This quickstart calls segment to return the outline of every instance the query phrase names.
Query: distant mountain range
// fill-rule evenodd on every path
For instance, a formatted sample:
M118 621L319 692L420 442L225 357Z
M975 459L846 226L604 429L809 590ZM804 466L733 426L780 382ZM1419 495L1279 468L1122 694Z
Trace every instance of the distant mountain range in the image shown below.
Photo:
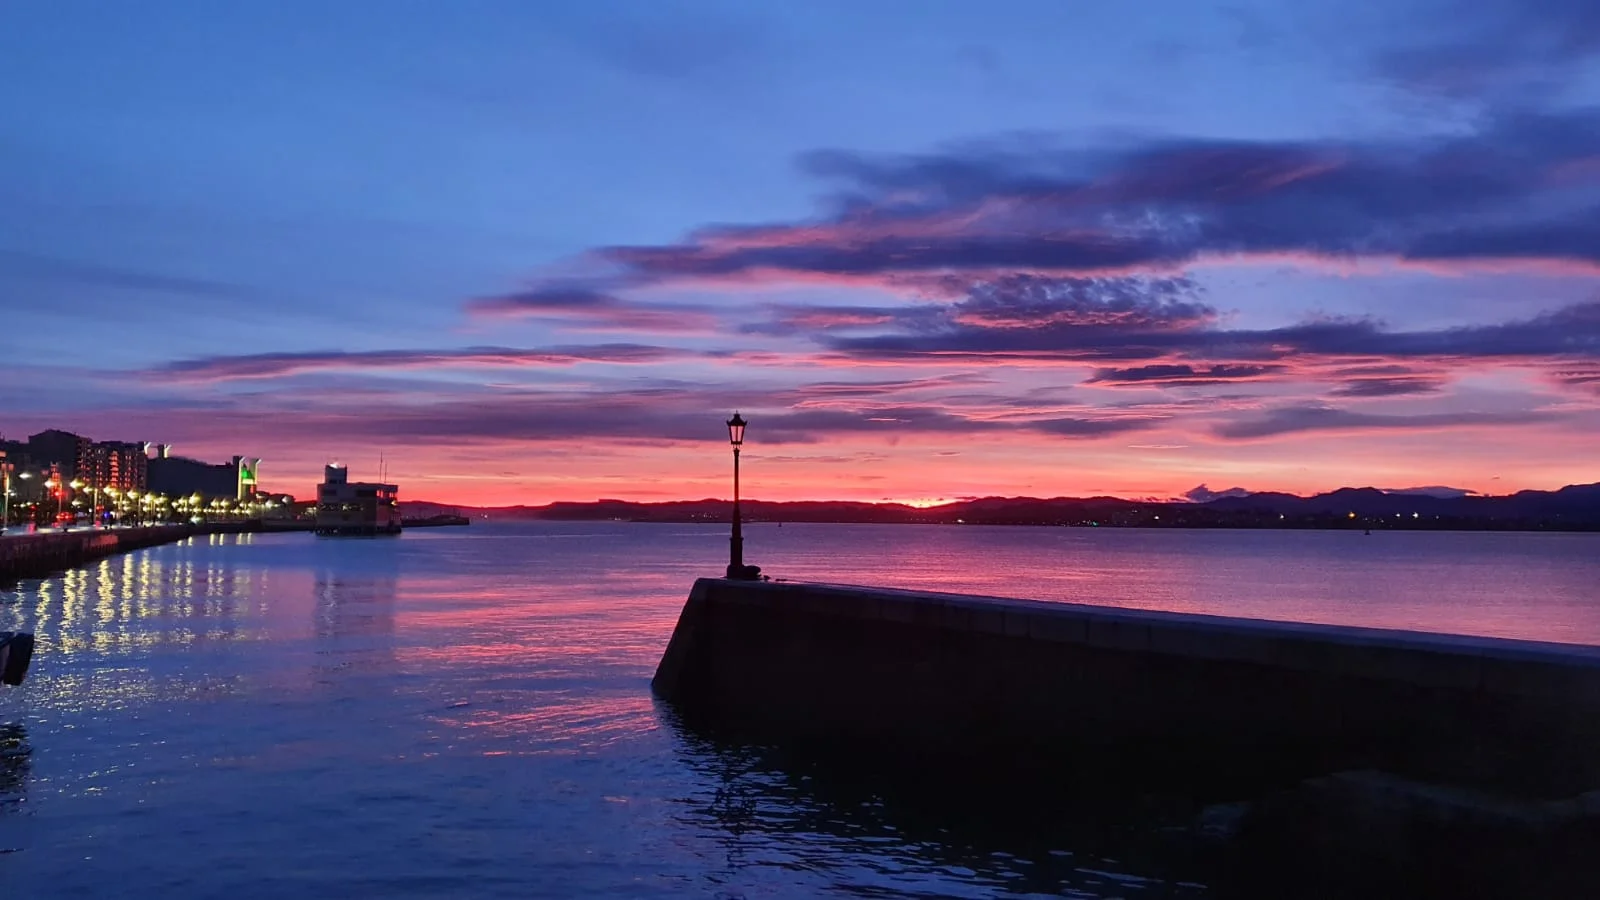
M1079 498L982 498L923 508L901 504L840 501L779 502L743 500L740 509L746 522L792 522L1045 525L1097 527L1235 527L1581 531L1600 530L1600 484L1571 485L1556 491L1526 491L1504 496L1481 496L1450 488L1399 489L1347 488L1308 497L1273 492L1253 493L1236 488L1211 494L1205 501L1138 501L1107 497ZM494 519L611 520L650 522L728 522L731 504L723 499L649 503L613 500L475 509L414 502L403 504L405 516L455 512Z

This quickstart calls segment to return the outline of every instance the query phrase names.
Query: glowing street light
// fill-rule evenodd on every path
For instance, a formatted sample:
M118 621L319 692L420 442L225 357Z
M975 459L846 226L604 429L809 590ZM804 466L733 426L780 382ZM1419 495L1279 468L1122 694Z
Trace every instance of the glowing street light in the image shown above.
M727 579L744 580L756 580L759 576L760 567L744 565L743 558L739 485L739 466L740 454L747 422L736 412L727 423L734 464L733 478L732 530L730 540L730 561L726 573Z
M0 451L0 532L4 531L9 525L11 485L11 474L14 468L14 464L6 460L4 451Z

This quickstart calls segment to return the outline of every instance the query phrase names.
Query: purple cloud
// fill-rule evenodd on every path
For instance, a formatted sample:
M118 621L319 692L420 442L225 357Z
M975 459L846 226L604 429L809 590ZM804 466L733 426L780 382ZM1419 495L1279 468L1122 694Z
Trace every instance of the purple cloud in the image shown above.
M1442 380L1419 378L1368 378L1352 380L1331 392L1333 396L1358 398L1365 397L1388 397L1436 393L1442 389Z
M250 300L256 293L239 285L216 281L114 267L9 250L0 249L0 283L6 280L55 282L78 287L95 287L134 292L175 294L210 300Z
M1289 370L1289 366L1252 364L1219 364L1197 366L1188 364L1156 364L1126 368L1100 368L1088 379L1088 383L1118 386L1143 386L1152 385L1176 387L1206 386L1254 380L1281 375Z
M1339 260L1371 256L1433 266L1513 262L1600 267L1594 211L1555 174L1576 172L1600 150L1600 116L1580 112L1503 114L1470 133L1380 142L1165 140L1083 150L986 149L907 156L870 156L840 151L813 153L801 161L808 171L840 184L831 213L815 222L707 228L674 245L605 247L596 253L635 283L766 278L782 281L853 280L893 285L906 279L948 273L1031 273L1078 277L1171 271L1208 256L1297 256Z
M340 369L385 369L466 367L564 367L585 363L628 364L649 364L679 360L696 355L687 351L657 346L619 343L530 349L499 347L473 347L453 349L375 351L311 351L206 357L172 362L138 373L141 377L156 381L184 382L271 378L312 371Z
M1104 370L1103 380L1114 383L1122 372L1133 377L1224 380L1235 374L1269 375L1230 367L1373 357L1387 360L1572 359L1600 357L1600 302L1577 304L1521 320L1434 330L1390 331L1371 319L1322 319L1274 329L1228 329L1215 327L1208 307L1160 293L1138 305L1139 314L1119 319L1122 293L1136 289L1120 279L1115 300L1086 301L1075 292L1063 295L1054 306L1036 299L1004 305L1007 315L1002 321L969 311L990 309L991 296L950 305L940 318L919 318L916 327L859 336L824 334L817 338L825 347L858 358L908 361L987 357L1051 361L1227 360L1209 364L1219 375L1186 361L1169 363L1190 369L1151 366ZM1394 392L1401 382L1365 389ZM1412 378L1409 386L1423 388L1423 380ZM1346 385L1358 395L1364 389Z
M470 301L466 306L470 313L483 316L548 319L568 324L584 330L598 330L640 332L681 332L702 333L716 330L719 321L707 307L642 302L622 299L610 293L590 288L554 285Z
M1215 436L1226 439L1247 440L1310 432L1350 432L1396 430L1413 431L1445 429L1462 427L1523 425L1556 421L1559 417L1550 412L1538 411L1507 413L1485 412L1460 412L1402 415L1370 414L1323 406L1290 406L1271 410L1261 416L1220 425L1213 430Z
M1162 418L1156 417L1122 416L1118 417L1084 418L1058 418L1041 420L1029 423L1026 427L1032 430L1055 436L1074 438L1089 438L1107 436L1151 429L1162 423Z
M1397 30L1415 39L1378 56L1377 71L1407 89L1450 97L1463 98L1542 88L1548 93L1566 88L1583 66L1600 54L1600 8L1588 0L1479 0L1469 5L1442 0L1422 6L1411 27Z

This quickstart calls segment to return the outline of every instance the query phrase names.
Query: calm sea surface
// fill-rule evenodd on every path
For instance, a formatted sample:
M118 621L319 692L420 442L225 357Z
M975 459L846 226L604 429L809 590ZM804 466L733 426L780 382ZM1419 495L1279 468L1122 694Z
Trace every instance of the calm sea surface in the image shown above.
M40 641L29 683L0 697L0 891L6 897L748 897L1205 896L1182 869L1105 841L1010 830L920 809L913 815L861 788L838 789L753 750L714 743L682 729L647 686L691 581L725 565L726 529L716 526L543 523L415 531L394 539L319 539L300 534L217 537L143 551L0 595L0 627L34 629ZM928 588L1226 614L1600 643L1600 535L1169 531L949 527L756 525L747 532L747 557L775 577Z

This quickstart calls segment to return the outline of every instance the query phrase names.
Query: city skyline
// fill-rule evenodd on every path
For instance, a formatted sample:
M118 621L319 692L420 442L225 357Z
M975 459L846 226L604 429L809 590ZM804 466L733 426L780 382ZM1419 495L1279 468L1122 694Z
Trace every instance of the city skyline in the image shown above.
M1576 0L1376 4L1154 3L1133 17L1125 4L822 2L798 9L717 2L426 5L285 3L254 11L173 0L123 9L53 4L10 13L0 35L0 162L10 174L0 190L0 427L15 437L55 427L104 440L160 441L196 458L266 457L273 489L308 497L328 461L399 484L405 498L485 506L606 498L651 501L728 495L727 415L749 419L742 486L751 498L928 501L984 496L1180 497L1201 486L1310 494L1346 486L1446 486L1495 495L1600 481L1592 451L1600 410L1600 11Z

